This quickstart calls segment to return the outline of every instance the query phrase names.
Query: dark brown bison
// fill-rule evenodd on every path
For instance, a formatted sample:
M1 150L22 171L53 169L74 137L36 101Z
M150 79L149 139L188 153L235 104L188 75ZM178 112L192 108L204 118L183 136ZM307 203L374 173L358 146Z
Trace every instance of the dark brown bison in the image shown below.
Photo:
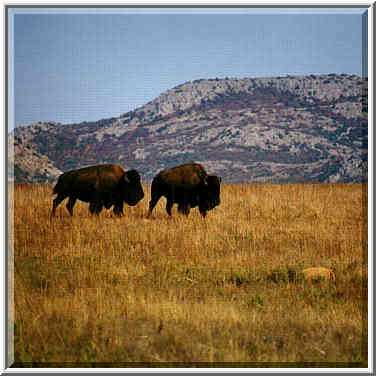
M102 165L92 166L66 172L59 177L58 181L53 190L53 194L57 194L57 196L53 201L52 215L55 215L56 208L65 198L70 197L66 206L70 214L73 216L73 208L77 199L86 202L90 203L89 210L91 214L99 214L104 206L107 209L114 205L114 214L118 216L123 215L123 204L124 202L132 206L136 205L144 196L139 173L135 170L125 171L120 165L114 164L104 164Z
M151 187L151 199L149 203L149 211L148 216L150 217L153 210L159 199L163 196L167 199L166 210L169 216L171 216L171 210L174 203L178 203L178 211L188 216L191 208L198 206L202 216L205 217L207 212L220 204L220 186L221 178L213 175L208 175L202 165L195 163L189 163L183 165L161 171L154 177Z

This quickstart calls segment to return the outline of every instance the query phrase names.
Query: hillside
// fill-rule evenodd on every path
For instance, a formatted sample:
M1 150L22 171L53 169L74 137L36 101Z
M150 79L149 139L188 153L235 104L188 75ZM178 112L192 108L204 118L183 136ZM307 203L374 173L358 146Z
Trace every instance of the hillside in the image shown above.
M367 136L368 82L357 76L330 74L326 75L294 76L270 78L218 79L204 79L185 83L163 93L154 100L135 110L110 119L77 124L39 123L17 128L9 136L15 143L15 181L39 182L55 181L60 172L89 165L108 162L121 164L128 168L137 168L145 181L150 181L159 170L189 161L201 162L209 173L220 174L226 182L238 183L259 182L357 182L367 180ZM35 169L38 164L36 160L29 166L30 153L24 152L27 147L41 164L41 168Z

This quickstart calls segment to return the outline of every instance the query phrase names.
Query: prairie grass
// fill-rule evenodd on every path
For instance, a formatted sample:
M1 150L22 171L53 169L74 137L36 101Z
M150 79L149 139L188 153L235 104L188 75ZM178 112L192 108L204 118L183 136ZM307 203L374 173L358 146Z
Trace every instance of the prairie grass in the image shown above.
M180 215L174 206L172 219L167 217L164 198L158 203L150 220L146 218L151 185L144 185L145 197L136 207L125 206L123 218L114 217L111 210L102 212L98 217L89 215L88 204L77 202L72 218L62 202L55 217L51 219L52 185L15 185L14 190L14 356L17 367L36 366L109 367L164 366L275 367L284 366L367 367L367 349L367 186L359 184L311 185L235 185L223 184L221 194L221 205L208 213L206 219L202 219L197 210L193 208L188 218ZM321 266L335 269L336 282L308 283L302 279L301 270L313 266Z

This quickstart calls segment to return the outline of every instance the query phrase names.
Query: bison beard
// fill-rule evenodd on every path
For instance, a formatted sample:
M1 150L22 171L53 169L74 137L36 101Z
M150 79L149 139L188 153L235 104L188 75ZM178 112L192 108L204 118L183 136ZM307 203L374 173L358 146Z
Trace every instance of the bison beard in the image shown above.
M202 216L205 217L207 212L220 204L220 186L221 178L217 176L207 175L204 169L200 164L194 163L190 163L162 171L152 180L151 195L151 199L149 203L149 210L148 217L150 217L153 210L159 199L163 196L167 199L166 210L170 217L173 204L178 204L178 211L183 214L188 216L191 208L198 206Z
M52 215L54 215L58 206L65 198L70 197L66 206L69 212L73 217L73 208L77 199L89 203L89 213L98 215L101 211L104 205L107 210L114 205L114 214L118 216L123 215L123 206L124 202L132 206L136 205L144 196L139 173L135 170L130 170L126 172L120 165L112 164L105 164L103 165L93 166L67 172L61 175L53 191L57 196L53 201Z

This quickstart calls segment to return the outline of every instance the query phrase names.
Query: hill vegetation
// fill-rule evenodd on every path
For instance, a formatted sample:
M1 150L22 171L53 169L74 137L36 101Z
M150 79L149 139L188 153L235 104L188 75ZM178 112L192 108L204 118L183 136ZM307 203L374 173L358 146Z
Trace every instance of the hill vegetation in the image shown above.
M17 128L10 136L9 142L16 144L14 163L9 169L15 171L15 182L53 182L61 171L102 163L120 163L126 167L138 169L145 181L150 181L160 170L190 161L201 162L209 172L221 175L225 181L235 183L260 182L359 182L367 180L368 95L367 80L354 75L329 75L292 76L271 78L217 79L204 79L185 83L163 93L154 100L135 110L110 119L76 124L39 123ZM34 169L25 161L30 158L24 148L28 148L40 159L33 162Z

